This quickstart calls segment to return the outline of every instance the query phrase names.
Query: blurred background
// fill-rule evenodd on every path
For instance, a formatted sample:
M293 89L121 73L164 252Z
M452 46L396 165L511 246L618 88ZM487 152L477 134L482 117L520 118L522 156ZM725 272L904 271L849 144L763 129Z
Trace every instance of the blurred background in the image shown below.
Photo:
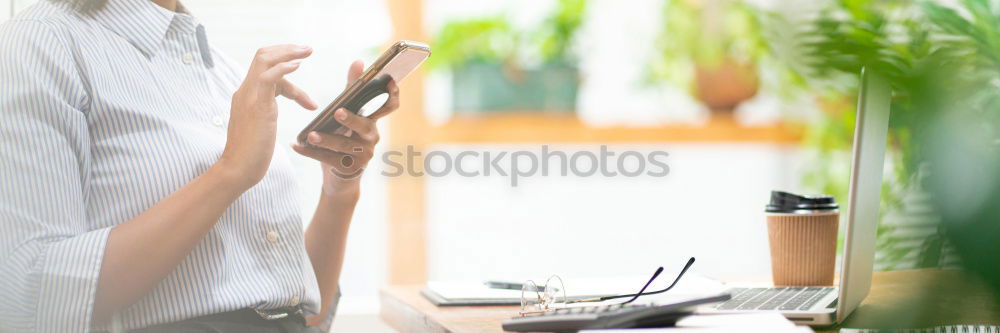
M304 43L316 51L290 79L324 105L344 87L348 64L355 58L371 62L388 44L401 39L426 41L434 52L427 64L401 84L404 107L381 123L383 150L404 151L408 145L419 151L540 151L542 144L569 154L580 151L667 151L670 174L664 177L539 176L522 179L514 188L504 176L384 177L379 163L373 163L363 181L363 195L352 226L342 283L343 295L337 325L385 329L377 321L380 287L389 284L418 284L430 280L522 279L553 274L568 276L643 275L661 265L677 270L691 255L699 259L692 271L719 279L767 278L770 273L766 229L762 213L771 189L833 196L846 203L858 73L864 65L886 74L895 90L878 246L877 270L958 266L959 256L935 207L932 162L937 155L924 149L942 114L959 115L946 134L970 130L994 138L994 111L1000 109L1000 6L997 1L739 0L484 0L480 1L426 0L348 1L343 0L202 0L183 3L206 26L210 42L240 64L247 65L257 47L282 43ZM308 221L318 196L319 171L311 160L295 157L302 184L304 222ZM314 115L284 101L279 142L289 142ZM0 17L7 17L35 0L0 0ZM995 145L995 139L968 139L966 143Z

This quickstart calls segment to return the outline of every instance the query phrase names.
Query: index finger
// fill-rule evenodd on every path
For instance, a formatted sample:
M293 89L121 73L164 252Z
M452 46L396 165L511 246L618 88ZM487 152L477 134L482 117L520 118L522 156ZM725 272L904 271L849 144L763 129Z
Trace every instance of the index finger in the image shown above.
M356 80L361 76L364 68L364 64L362 60L356 60L351 63L349 68L347 82L348 86Z
M272 46L259 49L255 55L249 70L250 73L263 73L275 65L286 62L307 57L312 54L312 50L309 46L287 44L283 45Z

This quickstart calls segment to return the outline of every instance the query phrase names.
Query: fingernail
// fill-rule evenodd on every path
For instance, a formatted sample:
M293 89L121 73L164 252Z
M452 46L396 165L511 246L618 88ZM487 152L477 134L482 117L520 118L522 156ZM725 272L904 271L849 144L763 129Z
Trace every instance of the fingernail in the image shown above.
M306 45L301 45L298 47L302 50L306 50L310 49L310 47Z
M346 111L343 109L338 109L335 114L336 118L340 120L346 120L347 116Z
M321 142L321 137L315 132L310 132L307 137L307 139L310 143L317 144Z

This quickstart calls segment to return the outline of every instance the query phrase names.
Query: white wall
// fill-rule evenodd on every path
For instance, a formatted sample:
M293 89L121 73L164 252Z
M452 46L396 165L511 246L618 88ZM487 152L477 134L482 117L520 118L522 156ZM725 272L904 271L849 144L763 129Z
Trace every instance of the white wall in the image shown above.
M11 7L13 11L13 13L16 13L32 4L33 4L39 1L40 0L10 0L12 3Z
M759 144L657 144L653 145L611 145L609 151L666 151L671 172L667 177L537 177L524 180L518 187L511 187L505 177L444 177L428 179L430 275L432 279L450 280L495 278L517 280L554 274L569 276L647 275L659 265L678 268L692 255L699 259L692 271L719 278L766 277L770 274L766 228L762 213L771 189L797 189L799 151L793 148ZM439 146L434 149L455 153L463 149L501 151L539 149L531 146ZM597 150L596 146L560 146L566 152Z
M13 4L12 0L0 0L0 22L6 21L11 15L12 8Z
M11 17L22 9L33 3L37 2L39 0L0 0L0 22L6 21L7 19Z

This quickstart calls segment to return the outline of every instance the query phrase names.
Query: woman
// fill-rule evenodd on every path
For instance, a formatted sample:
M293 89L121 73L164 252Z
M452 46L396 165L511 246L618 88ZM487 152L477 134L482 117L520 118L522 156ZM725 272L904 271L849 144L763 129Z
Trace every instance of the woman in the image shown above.
M284 45L260 48L247 71L238 70L208 44L204 28L174 0L42 0L0 27L0 257L0 331L64 332L137 330L143 332L299 332L327 330L336 305L347 230L359 195L359 178L379 138L374 121L338 109L335 118L353 131L351 137L311 133L308 146L293 145L294 151L322 162L323 170L322 196L308 229L303 231L292 170L282 149L274 150L277 115L275 96L282 95L313 111L318 106L301 90L282 77L298 69L300 61L312 53L306 46ZM397 109L398 89L390 83L390 98L381 113ZM348 82L359 76L363 65L357 61L350 66Z

